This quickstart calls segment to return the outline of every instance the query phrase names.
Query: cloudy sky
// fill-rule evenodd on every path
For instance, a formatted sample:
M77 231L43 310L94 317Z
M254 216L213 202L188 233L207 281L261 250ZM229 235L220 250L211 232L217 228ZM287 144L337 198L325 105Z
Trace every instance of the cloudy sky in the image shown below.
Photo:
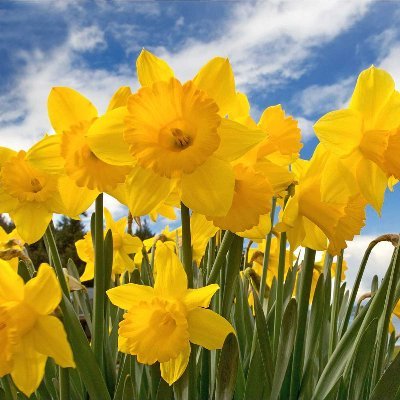
M349 99L359 72L373 64L388 69L400 88L400 7L396 1L346 0L316 1L312 0L217 1L185 1L55 0L21 1L1 0L0 6L0 145L25 150L45 132L51 132L46 110L46 100L52 86L69 86L83 93L103 112L113 91L122 85L130 85L134 90L138 87L134 62L143 46L169 61L180 80L190 79L207 60L216 55L229 57L233 65L238 87L248 95L252 105L252 115L257 118L265 107L281 103L286 111L297 118L301 127L305 144L302 156L308 159L317 142L312 127L313 123L326 112L344 106ZM400 224L400 195L398 190L387 194L381 219L369 209L367 224L360 237L351 245L348 253L352 264L358 263L359 248L364 248L370 239L378 234L398 231ZM381 260L388 257L390 247L382 246L371 268L370 275L380 268Z

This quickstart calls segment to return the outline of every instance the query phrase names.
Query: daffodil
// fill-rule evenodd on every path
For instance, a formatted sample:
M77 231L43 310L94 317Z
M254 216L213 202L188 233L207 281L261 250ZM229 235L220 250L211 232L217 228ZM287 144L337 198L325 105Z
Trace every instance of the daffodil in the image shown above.
M53 151L59 157L58 164L78 187L89 189L93 197L99 192L106 192L116 187L118 183L123 183L130 169L128 166L117 166L106 163L98 158L91 150L87 138L88 133L91 129L93 134L99 134L93 126L98 118L98 112L92 103L82 95L73 89L65 87L56 87L51 90L48 100L48 109L49 117L58 139L58 148L54 147ZM122 121L126 113L126 101L131 92L128 87L122 87L113 95L106 113L103 117L103 121L113 123L116 116Z
M233 104L236 96L233 72L228 60L220 58L214 58L205 65L193 79L183 84L175 78L173 72L166 62L143 50L137 61L137 72L142 88L128 98L124 135L117 123L113 126L100 118L96 132L103 132L102 136L88 133L89 147L103 161L123 166L133 158L136 162L130 180L126 183L133 188L129 189L135 201L135 212L131 211L133 215L143 215L148 213L165 199L174 187L178 186L180 198L186 206L203 215L220 216L226 215L231 205L234 192L234 173L231 161L238 159L266 136L259 128L249 128L237 122L225 118Z
M160 361L161 375L170 385L180 378L187 366L191 350L190 343L197 344L211 350L222 348L225 338L233 329L229 322L211 310L207 309L214 293L220 288L215 283L198 289L188 289L187 277L183 267L175 253L165 246L161 245L157 249L156 254L157 274L154 287L132 284L127 284L108 290L107 294L113 304L125 310L124 318L119 327L119 350L129 354L135 355L139 363L150 364Z
M39 267L37 275L25 284L22 279L5 261L0 260L0 312L0 377L10 373L15 384L19 390L29 397L38 387L43 378L47 358L52 357L57 364L64 368L75 367L72 354L63 325L57 317L51 315L61 301L61 290L54 271L49 265L43 264Z
M329 239L329 252L334 256L347 246L345 241L353 239L354 235L358 234L364 225L365 217L365 200L346 179L337 180L333 179L336 173L330 166L330 155L323 147L318 146L310 162L303 161L294 164L300 184L295 189L295 195L290 198L282 215L282 223L278 224L277 229L287 231L287 236L293 250L301 245L317 250L325 250L327 246L327 239ZM322 184L329 188L325 196L329 201L322 201L321 188Z
M127 221L126 217L121 218L117 221L114 221L110 212L106 209L104 209L104 213L106 222L105 233L110 229L112 233L113 245L113 252L112 275L118 275L123 273L126 271L132 272L135 266L134 259L130 257L136 253L141 253L143 246L142 241L136 236L126 233ZM79 258L86 263L85 270L80 279L82 282L90 280L94 278L94 250L91 232L88 232L83 239L79 240L75 244Z
M0 259L8 261L16 272L18 267L19 258L26 258L27 256L25 252L24 243L17 233L16 229L13 229L9 234L0 226Z
M361 192L365 199L380 213L384 195L390 176L400 179L400 160L398 156L400 152L400 93L395 90L395 85L391 76L384 70L372 66L359 75L356 86L347 109L332 111L322 117L313 127L322 144L343 161L354 176Z

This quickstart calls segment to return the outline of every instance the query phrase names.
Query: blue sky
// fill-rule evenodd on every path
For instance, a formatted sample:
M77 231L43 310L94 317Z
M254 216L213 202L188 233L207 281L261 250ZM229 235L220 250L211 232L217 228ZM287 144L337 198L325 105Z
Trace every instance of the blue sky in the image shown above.
M400 88L400 6L394 1L281 1L114 1L54 0L28 1L4 1L0 1L0 145L15 148L27 148L44 133L51 131L46 111L47 96L52 86L71 86L86 95L100 110L104 110L111 95L120 85L129 85L135 90L138 86L135 74L135 60L143 46L169 61L180 80L190 79L207 60L216 55L229 57L233 65L238 88L249 96L253 117L258 117L265 107L281 103L286 111L298 119L303 132L305 145L301 155L308 159L317 142L311 125L326 112L344 106L351 95L358 73L372 64L386 68L393 76ZM364 237L400 229L399 205L400 197L398 188L394 193L387 193L382 218L378 218L372 211L368 211L367 227L362 231Z

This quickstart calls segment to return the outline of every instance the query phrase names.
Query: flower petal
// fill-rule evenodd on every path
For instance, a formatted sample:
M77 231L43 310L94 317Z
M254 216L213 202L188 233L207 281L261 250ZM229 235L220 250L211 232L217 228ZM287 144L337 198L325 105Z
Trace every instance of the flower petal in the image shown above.
M234 330L232 326L226 319L209 309L197 308L190 311L187 316L188 320L189 328L190 341L206 348L210 350L221 349L226 337L230 332L234 333Z
M38 270L37 276L28 281L25 287L25 301L29 306L31 308L35 310L38 314L45 315L49 314L55 310L61 300L61 289L53 268L46 264L41 264Z
M13 368L11 374L12 379L19 390L29 397L38 387L43 378L47 356L40 353L35 350L33 338L31 335L27 334L20 339L17 353L13 353Z
M154 83L158 81L167 81L174 76L174 72L165 61L157 57L150 52L144 49L143 48L136 62L136 64L138 79L142 86L150 86Z
M188 289L182 301L186 305L187 311L197 307L202 307L207 308L209 305L212 297L219 288L219 285L215 284L213 284L197 289Z
M133 304L140 302L141 300L148 299L154 296L154 288L148 286L129 283L108 290L106 292L112 304L113 304L124 310L129 310Z
M107 111L108 112L117 108L126 106L128 98L132 93L130 87L124 86L122 86L115 92L110 101L108 106Z
M358 147L362 138L362 125L363 121L361 115L358 111L349 109L333 111L326 114L315 123L314 129L318 138L324 146L338 156L343 157L348 155Z
M223 118L221 121L220 127L218 129L218 134L220 135L221 139L220 145L214 154L215 157L220 158L224 160L231 161L235 160L242 156L259 143L266 137L266 133L257 128L250 128L237 122Z
M127 114L127 107L120 107L108 112L94 121L87 133L87 137L90 149L93 151L98 158L107 163L115 165L129 165L134 164L135 160L129 151L129 145L123 140L124 120Z
M350 102L349 108L357 111L362 114L364 121L364 129L369 130L375 128L375 122L381 110L392 95L393 94L395 85L392 77L384 70L371 66L371 67L361 72L358 78L357 83Z
M24 296L24 284L22 279L13 269L9 264L9 263L3 260L0 260L0 303L6 303L4 302L14 301L19 302L23 300Z
M160 363L161 376L170 386L179 379L182 375L186 369L188 364L191 350L190 343L188 343L184 350L179 354L177 358L171 360L166 362Z
M199 213L204 215L221 216L226 215L231 206L233 197L234 185L235 180L233 170L229 163L211 156L204 164L199 167L191 174L184 174L182 178L182 200L186 206Z
M10 211L10 215L14 222L18 233L25 242L31 244L41 239L45 232L52 218L52 212L49 212L41 203L22 203L17 209Z
M57 364L64 368L75 367L72 351L68 342L66 332L62 323L55 317L46 315L38 318L34 328L30 333L33 339L35 350L46 356L52 357Z
M73 89L66 87L54 87L49 94L48 103L48 112L50 120L54 130L58 133L61 133L81 121L89 121L97 117L97 110L89 100Z
M234 77L231 65L228 59L219 57L215 57L203 66L193 80L196 86L207 93L209 96L215 100L220 110L220 114L224 116L228 114L230 110L236 107L236 94Z
M178 257L175 252L162 242L158 242L155 254L155 269L157 272L154 288L157 295L181 299L186 294L188 283L186 273Z
M388 178L381 168L371 161L366 159L361 159L357 167L356 176L361 193L365 199L377 212L380 215L384 199L384 194L387 187Z
M145 169L137 165L133 167L130 173L127 177L125 184L117 186L115 190L110 190L109 194L114 197L122 203L127 205L130 211L133 216L141 216L150 213L152 210L166 199L174 185L174 181L170 179L160 176L149 169Z

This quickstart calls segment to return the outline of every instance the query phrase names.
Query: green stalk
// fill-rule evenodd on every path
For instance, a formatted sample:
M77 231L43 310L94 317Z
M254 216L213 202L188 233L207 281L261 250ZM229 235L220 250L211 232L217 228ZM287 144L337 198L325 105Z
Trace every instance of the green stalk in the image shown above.
M298 305L298 321L293 357L291 382L290 389L290 400L296 400L298 397L302 368L305 339L305 334L309 304L309 299L311 287L316 251L306 248L302 269L300 281L300 291Z
M103 352L103 342L105 330L105 317L104 313L105 305L105 276L104 249L103 226L103 195L101 192L96 199L95 206L95 220L94 233L95 255L94 293L93 306L93 325L92 348L97 362L100 368L100 370L104 372Z
M260 300L261 304L263 304L263 300L265 295L267 275L269 260L270 251L272 238L272 228L274 224L274 220L276 205L276 198L274 197L272 201L272 206L270 215L271 219L271 229L267 236L266 240L266 244L264 254L263 263L263 267L260 286L259 295Z
M2 384L5 394L5 399L10 400L17 400L17 394L15 390L11 381L10 375L7 375L2 378L1 379Z
M189 209L181 202L181 211L182 233L182 253L183 265L185 269L187 275L188 283L189 288L193 288L193 267L192 254L191 237L190 220L190 216Z
M284 292L284 282L286 247L286 232L282 232L280 240L280 249L278 267L277 287L275 307L274 333L273 344L273 354L276 356L278 348L281 327L282 317L283 302Z
M326 250L324 264L323 269L323 273L326 280L328 276L328 270L330 270L331 269L333 260L333 256L327 251Z
M398 281L399 275L400 264L399 247L397 247L394 263L394 267L391 274L387 293L385 301L383 318L382 318L378 328L377 341L377 350L375 356L371 386L372 389L379 379L382 373L383 365L387 342L389 321L394 307L396 287Z
M56 245L54 236L51 224L50 223L45 233L45 237L44 238L47 243L48 249L50 253L49 258L50 261L54 266L63 294L69 299L70 295L68 286L63 270L60 256ZM60 396L60 400L66 400L70 398L69 375L68 370L63 368L59 367L59 374Z
M207 285L211 284L216 282L219 276L220 271L223 264L226 260L226 255L232 243L234 235L231 231L226 231L221 244L218 251L217 255L210 273L207 281Z
M343 258L343 249L337 259L337 266L335 276L335 281L333 297L333 302L331 310L330 327L329 341L328 350L328 356L330 357L336 345L338 333L337 328L337 319L338 317L339 305L340 287L342 270Z
M398 240L398 235L385 234L373 240L369 245L364 255L359 268L357 275L350 297L345 317L343 321L343 325L341 330L340 337L342 337L346 331L348 326L358 291L364 271L370 255L373 249L379 242L384 241L390 241L393 245L397 245L396 240Z

